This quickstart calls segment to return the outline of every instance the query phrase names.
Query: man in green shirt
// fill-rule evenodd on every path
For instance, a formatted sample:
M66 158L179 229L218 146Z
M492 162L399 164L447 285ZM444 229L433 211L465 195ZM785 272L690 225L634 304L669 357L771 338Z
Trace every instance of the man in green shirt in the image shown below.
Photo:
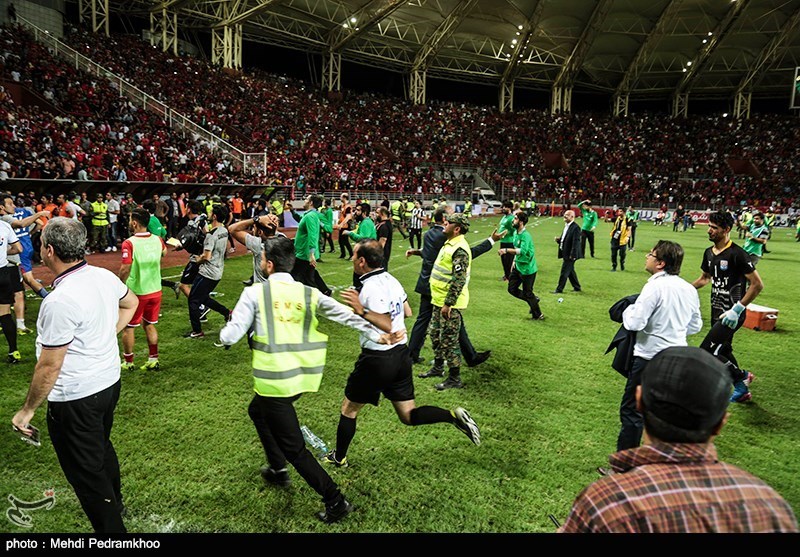
M142 207L149 213L150 217L147 227L147 232L166 240L167 231L155 215L155 203L151 200L147 200L143 202Z
M744 251L747 252L750 257L753 267L756 267L763 254L763 249L769 236L769 231L764 221L764 214L760 212L756 212L752 217L750 226L745 234L746 241L743 246Z
M590 247L591 257L595 258L594 235L594 231L598 221L598 216L597 212L593 210L591 201L588 199L579 203L578 207L581 211L583 223L582 224L581 236L582 248L583 253L586 253L586 244L588 239Z
M513 210L513 201L507 200L502 203L501 211L503 216L498 226L498 231L502 238L499 248L513 249L513 237L515 230L513 224L514 219ZM512 266L514 259L513 255L506 252L501 256L501 260L503 268L503 276L500 280L508 281L510 276Z
M340 233L345 235L355 243L363 239L372 239L377 240L377 230L370 216L371 208L369 203L363 202L355 206L354 216L357 226L355 230L348 230L340 231ZM358 274L354 272L352 277L353 281L353 286L359 291L362 285Z
M634 251L635 238L636 232L637 224L639 220L639 212L635 210L633 206L629 206L625 216L628 222L627 223L630 232L628 246L628 251Z
M320 214L318 210L322 204L322 197L317 195L310 195L304 200L304 213L299 222L294 241L295 254L296 260L291 274L296 281L318 289L325 295L330 295L331 291L322 279L317 271L317 261L316 254L319 249L320 239Z
M364 202L356 206L354 216L355 219L358 224L355 230L346 230L342 233L348 236L350 240L357 242L363 239L377 239L377 232L374 223L369 216L371 211L370 203Z
M321 226L320 257L317 261L321 261L322 254L324 254L326 242L330 244L330 251L332 254L335 250L332 237L333 227L333 212L327 199L323 199L323 206L319 209L320 217L320 222Z
M529 312L534 320L543 320L544 317L540 309L539 302L533 291L536 276L538 269L532 237L525 227L529 219L527 213L523 210L518 210L513 219L513 224L515 232L513 238L513 248L500 248L499 255L514 255L514 263L508 283L508 292L513 296L526 302L529 306Z

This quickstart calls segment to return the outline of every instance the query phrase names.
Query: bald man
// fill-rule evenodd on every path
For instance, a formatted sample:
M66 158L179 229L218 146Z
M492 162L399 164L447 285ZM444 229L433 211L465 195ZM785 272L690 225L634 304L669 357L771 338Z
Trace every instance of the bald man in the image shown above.
M579 226L574 222L575 214L571 209L564 212L564 219L565 225L561 235L555 237L555 241L558 245L558 258L563 260L558 285L553 293L562 293L568 278L575 292L581 292L581 286L574 268L575 263L578 259L583 258L583 254L581 246L581 231Z

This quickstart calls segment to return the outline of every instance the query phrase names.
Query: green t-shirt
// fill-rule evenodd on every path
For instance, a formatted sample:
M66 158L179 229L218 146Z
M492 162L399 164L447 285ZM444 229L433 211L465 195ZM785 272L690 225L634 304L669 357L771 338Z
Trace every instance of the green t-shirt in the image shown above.
M582 222L582 230L589 231L597 225L598 220L598 216L597 212L592 209L584 209L581 209L583 221Z
M320 213L315 210L309 210L304 213L298 225L298 229L294 240L295 252L295 257L309 262L312 252L316 257L318 249L320 230Z
M501 233L504 231L508 231L501 241L501 243L505 243L509 244L513 242L513 238L515 231L513 227L513 223L514 217L513 212L512 214L506 215L502 217L498 227L498 232Z
M639 219L639 212L634 210L635 211L626 211L626 218L628 219L629 223L630 226L634 226Z
M515 264L517 269L521 275L530 275L538 272L538 266L535 257L535 251L533 241L529 232L525 228L520 232L513 235L513 244L515 249L520 251L515 257Z
M369 217L365 217L358 225L355 231L354 231L349 234L349 238L356 242L366 238L371 239L377 239L377 233L376 228L372 220Z
M333 231L333 210L329 207L321 207L319 210L320 216L320 220L322 228L325 232L331 234Z
M152 234L158 236L162 238L166 238L167 231L155 215L151 215L148 224L147 230Z
M753 238L762 238L767 239L769 236L768 226L764 225L757 227L754 223L749 226L749 231L752 237L747 238L743 246L744 251L749 254L761 257L763 253L764 244L754 241Z

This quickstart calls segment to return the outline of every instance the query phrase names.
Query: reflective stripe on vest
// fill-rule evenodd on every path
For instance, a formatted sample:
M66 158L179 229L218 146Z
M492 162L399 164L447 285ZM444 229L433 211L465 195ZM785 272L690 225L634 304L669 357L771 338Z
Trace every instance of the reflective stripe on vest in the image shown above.
M460 248L465 250L468 256L467 280L458 298L452 307L456 309L463 309L467 307L469 300L469 292L468 288L472 255L469 245L464 235L458 235L457 237L447 241L441 249L431 271L430 281L432 304L438 307L442 307L447 296L453 275L452 258L456 250Z
M104 226L108 224L107 213L107 205L103 202L92 202L91 205L93 213L92 222L92 226Z
M254 379L254 389L260 396L275 397L289 397L305 392L316 392L319 388L326 359L327 336L317 330L316 308L318 301L318 291L299 283L292 283L268 280L264 282L259 292L259 304L258 321L252 341L252 363Z

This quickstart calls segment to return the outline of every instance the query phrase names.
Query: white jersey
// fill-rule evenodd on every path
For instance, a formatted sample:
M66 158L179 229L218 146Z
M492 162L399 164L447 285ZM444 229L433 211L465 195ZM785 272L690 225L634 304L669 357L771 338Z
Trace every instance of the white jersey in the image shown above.
M104 269L87 265L85 261L70 268L54 280L54 290L42 301L37 321L36 353L38 358L45 349L67 347L67 351L57 379L48 397L48 401L61 402L75 400L89 396L113 385L120 379L120 365L118 341L116 327L119 316L119 302L128 292L127 286L114 274ZM82 311L70 311L63 308L80 308Z
M0 268L5 268L8 264L8 256L7 252L8 246L19 241L17 236L13 229L7 222L0 220Z
M379 269L359 277L363 284L359 297L361 304L371 312L382 314L389 314L391 318L391 332L405 330L404 304L408 297L398 280L383 269ZM407 344L407 335L404 334L402 338L398 343L393 345L379 344L371 341L362 334L360 338L360 344L362 348L378 351L384 351L389 350L401 344ZM371 326L374 331L383 334L377 327Z

